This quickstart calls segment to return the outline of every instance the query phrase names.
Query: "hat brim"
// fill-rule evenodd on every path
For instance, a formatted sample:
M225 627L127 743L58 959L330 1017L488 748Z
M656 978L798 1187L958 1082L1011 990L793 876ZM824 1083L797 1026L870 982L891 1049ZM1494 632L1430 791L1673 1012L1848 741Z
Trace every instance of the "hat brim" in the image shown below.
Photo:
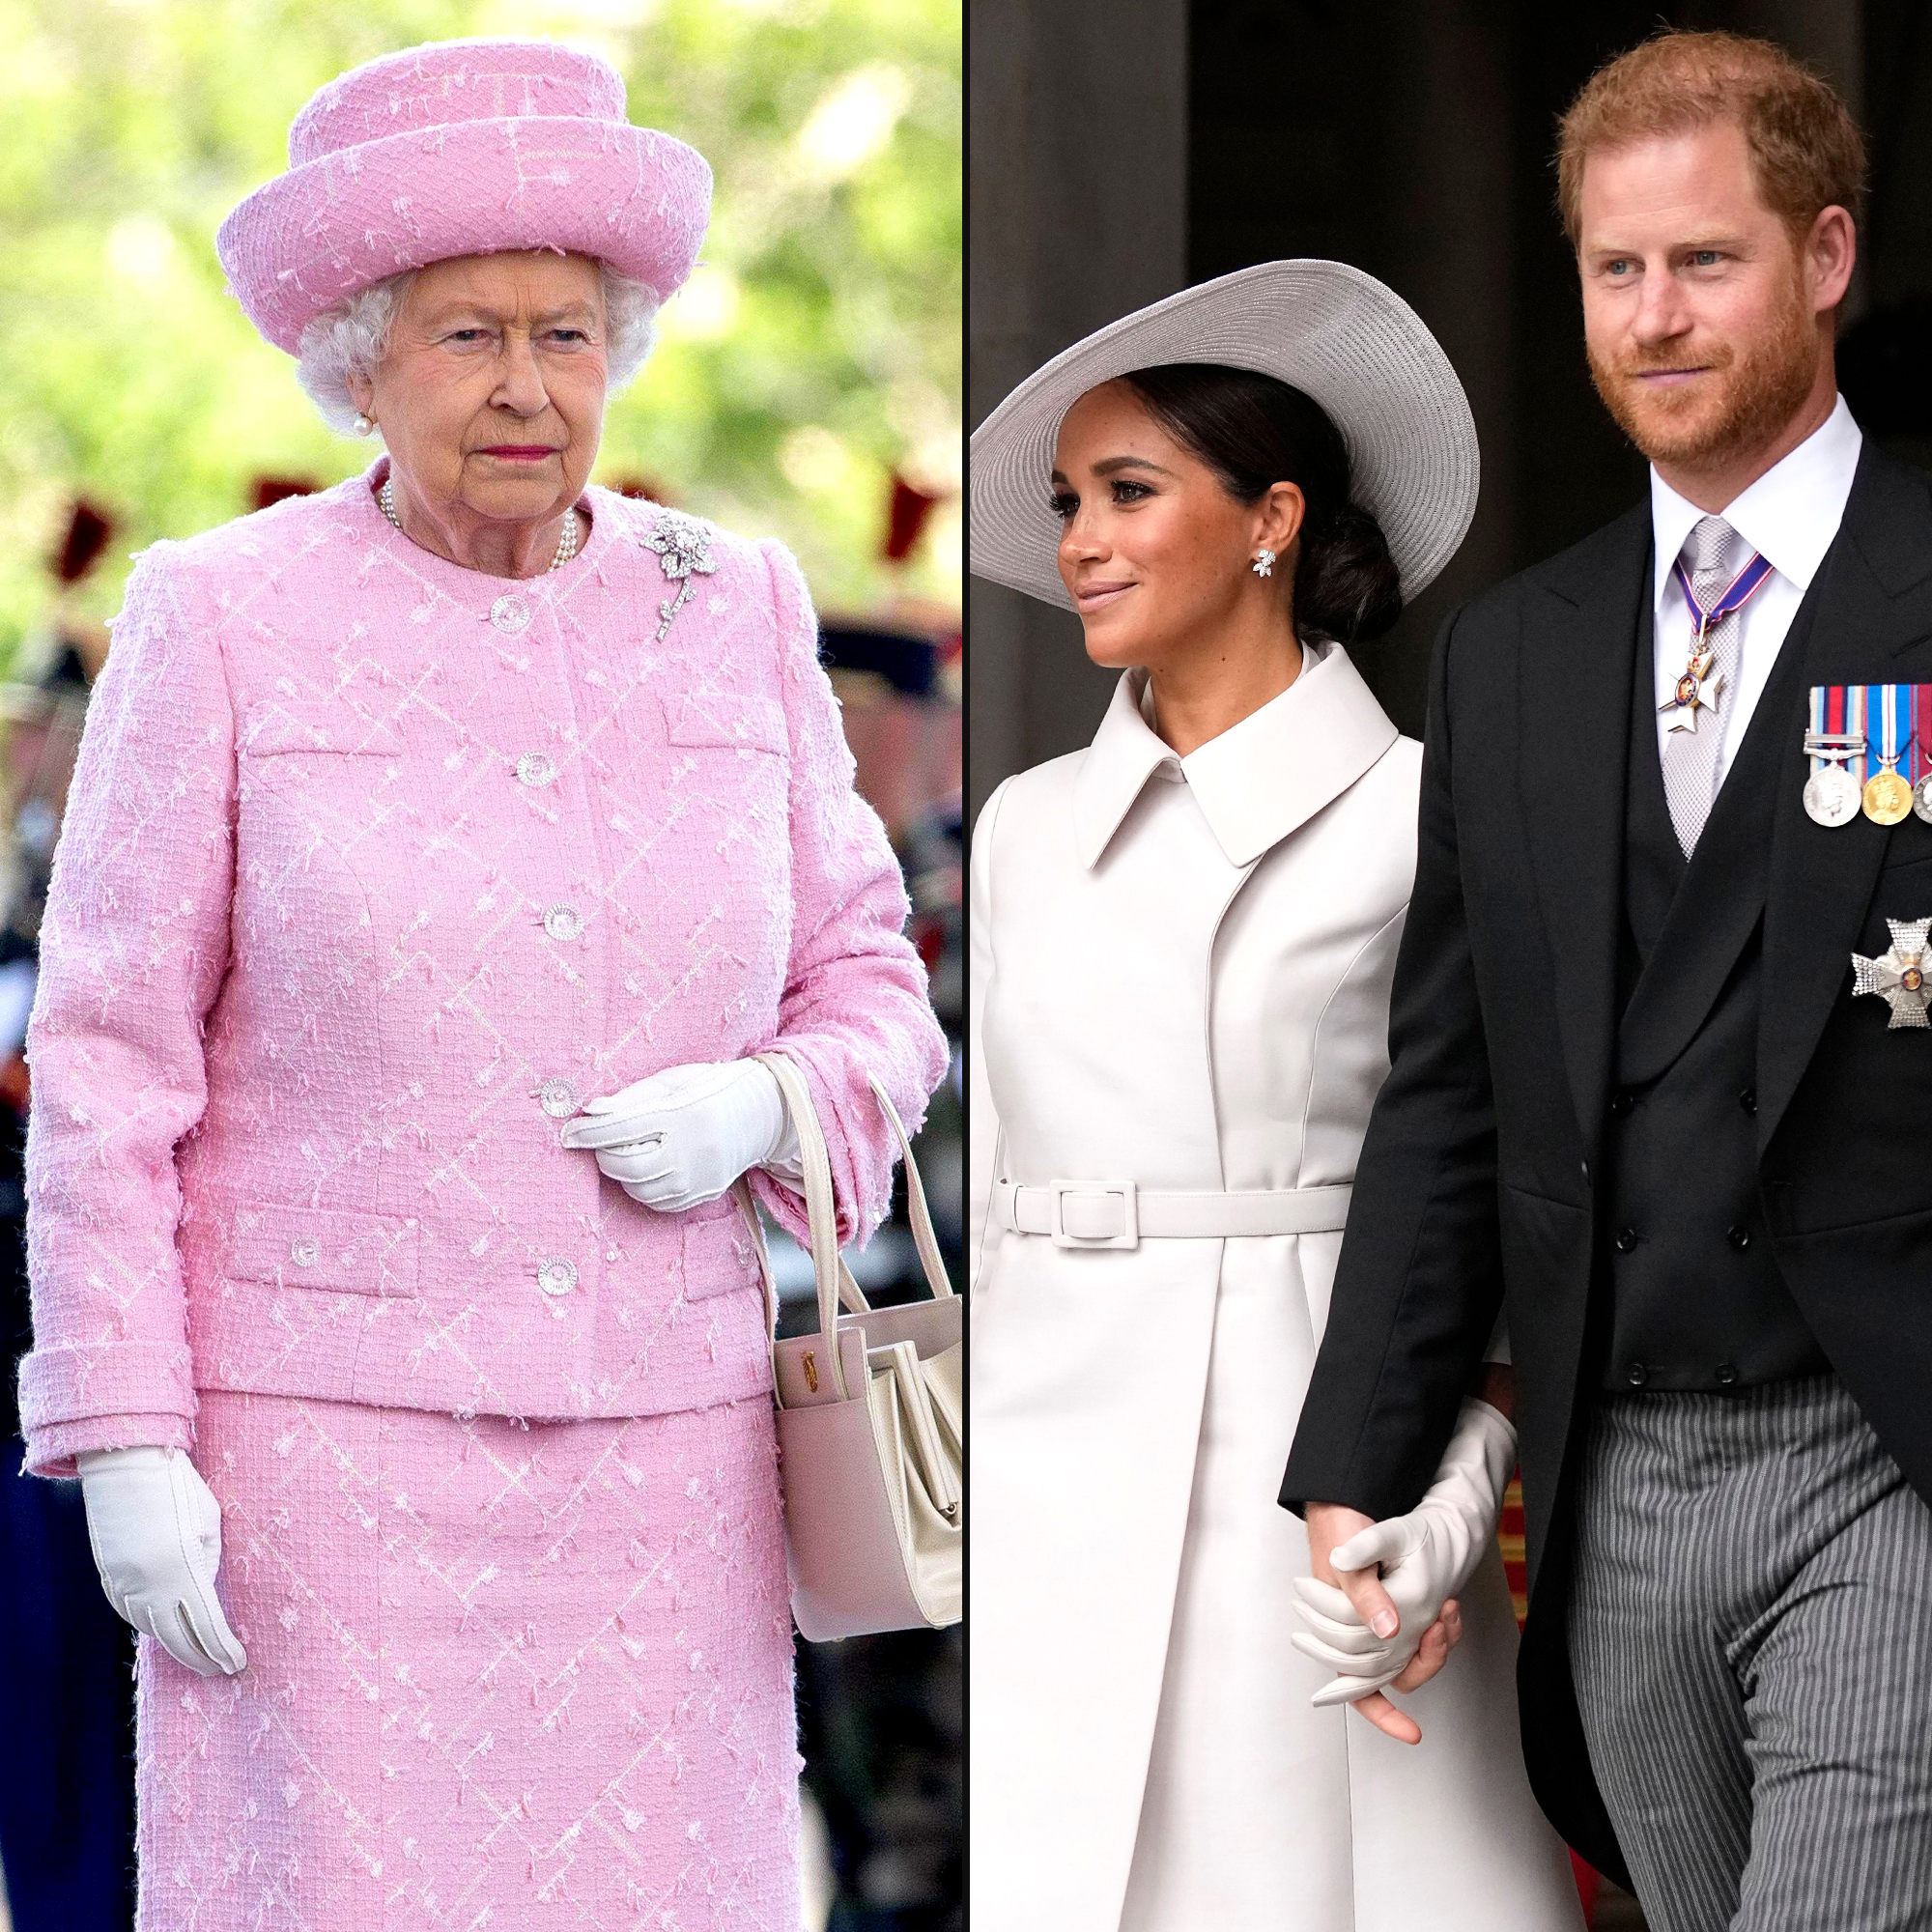
M215 244L232 291L268 341L293 355L307 324L355 292L395 273L462 255L550 248L600 258L668 298L689 276L708 224L712 181L710 165L693 148L660 132L604 119L527 116L443 124L358 144L286 172L246 197L220 225Z
M1474 514L1480 476L1476 430L1465 395L1445 354L1412 308L1378 280L1345 264L1315 259L1267 263L1188 289L1112 324L1065 351L1015 388L976 430L970 444L970 567L975 574L1066 609L1075 608L1056 566L1061 527L1050 507L1050 478L1061 419L1092 388L1136 370L1175 363L1217 364L1267 374L1305 392L1329 414L1349 450L1353 498L1376 516L1388 543L1406 601L1435 578L1457 551Z

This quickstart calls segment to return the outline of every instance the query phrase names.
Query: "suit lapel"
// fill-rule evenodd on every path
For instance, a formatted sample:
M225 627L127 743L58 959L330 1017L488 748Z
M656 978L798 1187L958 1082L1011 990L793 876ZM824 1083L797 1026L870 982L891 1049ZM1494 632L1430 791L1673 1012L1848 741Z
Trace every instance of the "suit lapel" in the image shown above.
M1531 576L1547 595L1525 624L1520 662L1520 799L1552 957L1559 1033L1584 1145L1595 1151L1607 1095L1614 1031L1631 694L1641 608L1649 581L1650 514L1647 502Z
M1808 765L1793 743L1779 776L1766 910L1764 997L1760 1021L1757 1122L1760 1152L1767 1147L1812 1056L1828 1016L1849 978L1851 956L1892 832L1862 817L1836 829L1813 824L1802 807ZM1818 607L1804 655L1804 686L1910 681L1912 673L1892 661L1932 633L1932 507L1922 479L1890 461L1866 441L1840 529L1822 566Z

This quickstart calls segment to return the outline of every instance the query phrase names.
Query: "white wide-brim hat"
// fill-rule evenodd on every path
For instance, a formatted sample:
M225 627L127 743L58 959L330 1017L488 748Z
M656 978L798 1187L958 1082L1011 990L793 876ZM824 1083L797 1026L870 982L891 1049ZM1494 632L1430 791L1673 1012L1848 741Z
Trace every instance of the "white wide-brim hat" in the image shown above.
M220 225L216 252L242 309L270 342L297 355L304 326L355 292L398 272L457 256L546 249L595 256L668 299L689 276L707 228L713 177L702 156L673 137L627 122L625 83L608 62L544 40L480 39L427 43L364 63L323 87L295 119L289 141L290 169L246 197Z
M1117 321L1063 352L1019 384L971 437L969 565L975 574L1067 609L1075 608L1056 566L1062 528L1050 506L1050 480L1060 424L1073 402L1101 384L1142 369L1176 363L1215 364L1263 373L1302 390L1327 413L1343 439L1350 462L1352 498L1377 517L1398 568L1404 599L1411 599L1442 570L1459 547L1474 513L1479 484L1478 437L1466 397L1445 353L1413 310L1381 282L1346 264L1313 259L1270 262L1193 287Z

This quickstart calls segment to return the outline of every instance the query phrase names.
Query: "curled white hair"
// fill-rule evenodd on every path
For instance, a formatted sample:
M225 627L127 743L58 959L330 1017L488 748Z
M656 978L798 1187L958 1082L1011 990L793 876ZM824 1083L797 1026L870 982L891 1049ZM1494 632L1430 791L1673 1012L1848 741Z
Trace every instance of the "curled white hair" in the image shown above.
M387 352L393 328L416 271L411 269L361 289L305 326L298 344L298 380L330 428L344 435L355 435L359 412L349 386L351 378L372 376ZM607 396L623 387L639 372L653 348L660 298L649 285L598 261L606 318Z

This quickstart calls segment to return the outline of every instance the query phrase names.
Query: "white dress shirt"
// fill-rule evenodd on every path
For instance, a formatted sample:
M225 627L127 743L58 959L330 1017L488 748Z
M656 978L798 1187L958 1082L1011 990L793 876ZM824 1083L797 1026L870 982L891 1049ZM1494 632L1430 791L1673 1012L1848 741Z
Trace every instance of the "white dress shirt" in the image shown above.
M1717 783L1721 785L1800 605L1838 529L1861 448L1861 435L1841 395L1826 422L1719 512L1743 541L1735 556L1740 571L1755 551L1774 566L1770 576L1741 611L1740 664L1736 686L1720 695ZM1687 667L1693 634L1690 605L1672 568L1704 512L1678 495L1652 468L1650 474L1654 543L1654 668L1657 705L1666 705ZM1656 716L1661 759L1667 742L1668 717L1661 708Z

